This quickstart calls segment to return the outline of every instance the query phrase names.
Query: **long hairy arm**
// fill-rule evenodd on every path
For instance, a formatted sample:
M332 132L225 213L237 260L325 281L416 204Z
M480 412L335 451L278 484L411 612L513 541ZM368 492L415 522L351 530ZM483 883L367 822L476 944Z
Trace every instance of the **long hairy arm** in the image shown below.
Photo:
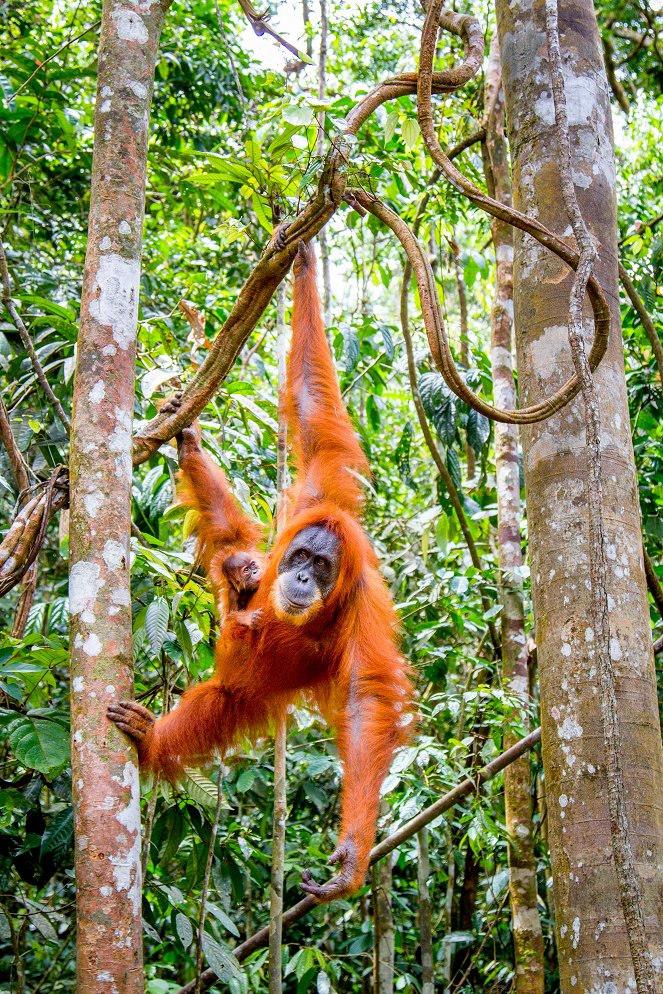
M284 413L292 439L298 473L298 485L295 497L295 511L328 499L338 506L355 514L360 512L363 499L361 478L370 476L368 463L360 446L343 402L322 318L320 300L316 282L315 254L312 246L301 242L294 263L292 338L284 400Z

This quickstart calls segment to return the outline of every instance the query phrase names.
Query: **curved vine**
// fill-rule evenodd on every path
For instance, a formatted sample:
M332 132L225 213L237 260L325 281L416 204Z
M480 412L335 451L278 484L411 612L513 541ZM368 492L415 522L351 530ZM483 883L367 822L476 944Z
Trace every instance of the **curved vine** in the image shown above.
M214 340L205 361L183 392L181 404L176 414L161 413L138 430L134 442L134 465L144 462L161 445L194 420L212 398L267 307L276 288L288 272L300 240L310 241L327 223L344 200L376 215L395 232L407 254L418 282L428 339L434 360L450 388L467 403L490 418L511 423L531 423L548 418L576 396L580 387L575 375L552 397L528 408L505 412L482 400L467 387L455 365L447 339L434 277L426 256L407 224L373 195L357 189L346 197L346 169L349 159L349 144L344 137L332 143L315 197L265 248L263 255L242 288L227 319ZM447 179L476 206L531 235L574 270L578 264L578 254L541 223L488 197L457 170L439 145L433 121L432 94L451 93L474 77L483 63L484 39L480 24L475 17L445 9L442 0L430 0L422 33L419 73L403 73L382 81L361 100L348 116L344 136L353 137L379 105L405 94L417 94L419 120L425 146ZM588 291L594 313L595 335L589 359L593 371L606 351L610 322L608 305L597 279L591 278ZM459 64L433 72L435 48L439 29L455 35L463 41L464 57Z

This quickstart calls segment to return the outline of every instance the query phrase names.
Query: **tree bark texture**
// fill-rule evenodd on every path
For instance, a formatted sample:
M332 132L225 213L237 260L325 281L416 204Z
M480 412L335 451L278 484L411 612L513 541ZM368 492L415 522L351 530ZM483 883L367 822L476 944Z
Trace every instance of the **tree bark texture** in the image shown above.
M494 427L498 514L498 552L502 606L502 675L505 689L521 703L524 713L529 705L528 653L525 632L522 573L523 559L520 532L521 508L517 426L496 422ZM509 840L509 879L515 975L514 989L519 994L544 994L544 945L537 900L536 859L533 842L531 769L529 756L523 756L505 771L505 817ZM495 293L491 317L491 359L495 404L504 409L516 408L516 392L512 362L513 284L513 232L511 226L493 218L491 228L496 260ZM491 44L485 87L485 129L484 156L487 184L492 197L511 206L511 185L504 127L504 99L502 91L498 39L495 35ZM511 733L505 737L505 745L513 745L517 738Z
M139 776L135 746L105 718L109 701L133 696L132 629L129 564L129 541L131 518L132 432L136 340L149 113L158 40L167 4L150 0L105 0L103 6L95 116L95 134L88 239L83 285L72 420L71 463L70 561L72 766L76 846L77 950L77 994L136 993L143 991L142 957Z
M418 855L419 929L422 974L421 981L421 994L434 994L434 972L432 926L432 908L428 884L430 873L430 865L428 843L428 830L425 826L417 833Z
M395 941L394 922L391 901L392 873L392 856L388 855L372 868L374 925L374 994L393 994L394 986L394 969Z
M522 430L526 482L532 580L542 704L543 750L554 883L561 991L625 992L634 990L634 975L612 854L594 631L592 627L588 552L587 469L584 406L580 397L546 422ZM595 270L611 306L612 326L610 346L594 377L600 405L610 627L610 652L615 674L630 841L634 851L650 950L659 971L663 971L663 764L637 492L623 363L618 290L614 156L608 91L593 6L589 0L560 3L559 19L573 159L573 178L581 210L600 255ZM547 57L544 3L499 0L497 14L513 170L515 207L534 215L565 238L572 239L561 193L553 100ZM568 298L573 275L529 236L515 233L515 327L521 406L537 401L563 382L572 369L568 343Z

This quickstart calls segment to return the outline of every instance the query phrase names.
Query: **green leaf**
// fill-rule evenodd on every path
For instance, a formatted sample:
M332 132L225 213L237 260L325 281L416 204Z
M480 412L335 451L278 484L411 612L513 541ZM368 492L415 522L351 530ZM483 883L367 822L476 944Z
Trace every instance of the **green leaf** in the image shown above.
M192 924L188 918L179 911L176 915L175 922L176 930L181 943L186 950L192 945L194 934Z
M433 418L435 410L442 402L447 390L446 385L441 375L436 372L426 372L420 378L418 384L419 391L424 408L426 413L429 418Z
M58 936L53 926L44 914L38 913L30 913L30 921L38 930L46 940L54 943L58 942Z
M34 719L28 715L18 718L10 727L8 739L17 761L30 768L35 769L49 777L55 775L69 760L70 750L69 733L58 723L40 718Z
M316 981L316 988L317 994L332 994L332 989L330 980L326 972L322 971L318 974Z
M432 416L433 423L440 438L445 445L449 446L455 441L457 434L457 410L454 397L448 389L443 395Z
M351 373L355 368L358 362L360 355L360 341L354 328L348 324L344 324L341 328L344 346L345 368L347 373Z
M230 917L222 909L212 902L208 902L207 906L210 913L222 924L225 929L231 933L234 937L239 938L240 933L237 927Z
M244 793L251 789L256 779L256 772L254 768L243 770L239 776L237 782L237 789L239 793Z
M389 143L393 137L397 128L400 116L398 111L391 111L387 117L385 127L385 143Z
M283 117L286 122L299 127L307 127L312 124L315 118L314 111L310 106L302 105L288 105L283 110Z
M483 613L483 620L490 620L500 614L504 605L500 604L493 605L493 606Z
M383 341L385 353L390 362L393 358L395 353L395 348L391 331L388 325L380 324L379 328Z
M182 782L182 786L193 800L202 805L208 807L216 807L218 796L218 789L216 784L203 774L196 770L191 768L185 768L186 775Z
M413 428L411 423L407 422L405 426L401 437L394 453L394 458L400 478L412 489L416 491L416 485L413 479L410 464L410 456L413 433Z
M56 853L59 857L71 847L73 840L73 808L70 806L52 817L41 839L41 856L51 852Z
M446 464L457 490L462 494L462 479L460 465L457 453L454 449L448 448L446 456Z
M145 628L152 651L155 656L159 656L168 632L169 613L169 605L165 598L161 597L157 597L151 602L146 611L145 624Z
M379 431L381 424L381 417L375 396L374 394L369 394L366 400L366 413L370 424L373 431Z
M402 136L407 147L411 149L416 143L420 134L420 127L417 120L408 118L403 123L401 127Z
M252 204L259 222L269 235L271 236L273 229L273 225L271 217L267 212L269 206L267 201L254 192L251 197Z
M477 454L481 453L490 436L490 420L484 415L471 408L468 413L466 429L467 437L468 442Z
M229 948L212 938L207 932L202 935L202 947L206 958L210 966L219 979L227 983L232 976L241 979L242 973L239 963Z

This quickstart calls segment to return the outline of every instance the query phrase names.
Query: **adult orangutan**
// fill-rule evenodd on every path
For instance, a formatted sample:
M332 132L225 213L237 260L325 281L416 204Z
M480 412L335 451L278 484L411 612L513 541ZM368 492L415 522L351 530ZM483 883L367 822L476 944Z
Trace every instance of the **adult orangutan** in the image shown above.
M397 648L397 619L375 555L360 524L363 497L361 479L369 471L343 403L321 317L313 249L301 243L294 265L293 334L283 406L294 453L298 478L289 496L288 524L279 535L249 605L251 618L236 626L230 613L217 642L215 673L211 679L186 691L175 711L157 720L140 704L129 702L113 704L108 716L138 743L141 765L175 780L185 766L208 760L244 735L260 733L302 695L317 705L335 730L344 773L339 844L329 861L340 867L328 883L318 885L305 870L301 887L322 902L347 895L363 884L374 839L380 788L396 748L407 740L412 718L408 669ZM226 479L201 452L196 431L187 430L181 443L182 469L190 503L201 512L198 527L200 547L214 585L221 583L214 561L224 562L231 547L258 563L256 527L229 501Z

